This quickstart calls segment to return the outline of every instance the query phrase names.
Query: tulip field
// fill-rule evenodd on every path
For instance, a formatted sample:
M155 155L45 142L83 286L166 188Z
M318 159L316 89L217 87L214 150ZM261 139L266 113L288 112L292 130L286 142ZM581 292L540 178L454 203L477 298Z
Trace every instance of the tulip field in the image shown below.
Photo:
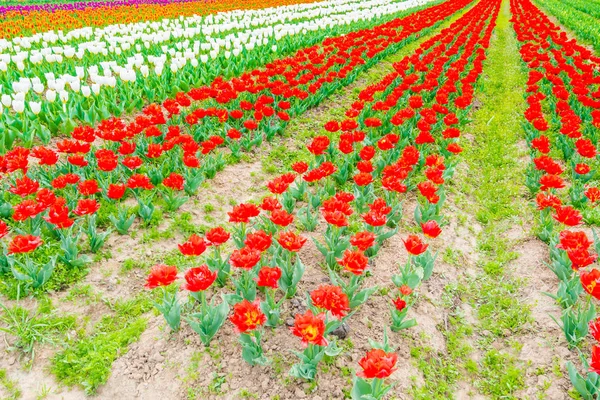
M600 0L158 0L44 1L9 1L0 5L0 352L0 399L354 399L585 399L600 399L600 150Z

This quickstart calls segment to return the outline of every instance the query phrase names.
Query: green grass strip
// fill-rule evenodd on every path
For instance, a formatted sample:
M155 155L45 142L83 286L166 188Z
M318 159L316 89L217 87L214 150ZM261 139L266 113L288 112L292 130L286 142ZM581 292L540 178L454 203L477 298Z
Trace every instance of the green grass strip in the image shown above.
M126 353L129 345L138 340L141 335L146 328L147 321L143 314L149 311L152 307L151 301L143 294L132 300L119 301L112 305L114 314L104 316L96 325L92 333L73 342L63 351L53 357L51 369L60 382L70 386L79 385L89 394L94 394L98 388L106 382L110 376L112 365L116 358Z
M524 184L524 165L520 160L522 153L517 144L524 139L521 126L523 113L526 106L523 95L527 76L521 64L516 39L510 23L509 2L505 0L502 7L484 66L476 101L482 105L472 113L472 122L468 130L472 133L473 141L465 146L464 159L469 171L465 184L475 202L475 218L483 227L477 238L477 248L481 271L469 284L467 295L476 311L478 320L477 333L489 332L480 346L484 353L475 375L474 386L483 394L495 399L506 399L515 398L517 391L524 387L524 366L508 353L490 347L493 342L504 341L504 337L518 334L531 318L530 306L519 299L519 292L523 282L504 267L519 256L512 250L513 244L505 235L509 229L525 220L527 213Z

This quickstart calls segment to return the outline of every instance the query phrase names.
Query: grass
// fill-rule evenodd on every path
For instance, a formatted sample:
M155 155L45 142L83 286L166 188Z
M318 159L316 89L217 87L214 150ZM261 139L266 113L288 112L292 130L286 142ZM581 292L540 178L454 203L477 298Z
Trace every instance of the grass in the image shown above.
M106 315L95 325L92 334L75 340L64 350L55 355L52 361L51 369L61 383L71 386L78 385L85 389L87 394L94 394L99 386L106 383L110 375L113 361L127 352L128 346L139 339L146 327L146 318L142 315L152 309L152 304L149 298L142 294L132 300L120 301L110 305L115 314Z
M15 400L20 399L22 394L16 382L10 379L7 375L6 370L0 368L0 386L3 390L2 391L4 396L2 400Z
M1 315L0 316L0 331L4 332L14 339L9 349L18 351L27 357L32 361L35 357L35 350L36 346L46 344L56 344L62 341L61 337L65 336L66 332L73 329L76 325L76 320L75 316L69 315L59 315L53 311L48 311L41 308L35 313L17 305L9 307L0 304Z
M417 346L410 349L411 357L415 360L418 368L422 373L424 378L424 384L418 387L414 385L410 395L416 400L437 399L445 399L452 398L454 387L461 374L458 369L458 365L448 358L437 354L432 348Z
M510 15L508 2L504 1L484 66L484 77L479 83L479 90L476 96L482 106L474 111L468 131L472 133L473 141L465 145L463 156L469 172L465 180L462 192L470 195L474 203L474 216L482 228L477 237L478 266L479 270L476 276L468 281L467 289L463 295L476 311L477 322L474 330L481 338L479 345L483 353L475 374L470 376L475 386L484 394L496 399L516 398L516 393L524 387L525 365L508 352L494 349L506 347L505 337L518 335L531 319L531 306L520 299L520 291L525 282L514 277L508 265L519 256L513 249L515 243L508 238L508 230L525 220L527 202L524 195L524 168L520 160L521 155L518 145L524 136L520 124L525 106L522 94L527 77L521 68L516 41L509 22Z

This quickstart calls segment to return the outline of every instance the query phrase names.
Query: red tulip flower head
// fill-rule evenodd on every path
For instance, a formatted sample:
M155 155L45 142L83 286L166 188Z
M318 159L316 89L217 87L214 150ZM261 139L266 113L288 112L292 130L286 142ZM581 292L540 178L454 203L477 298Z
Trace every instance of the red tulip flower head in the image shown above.
M179 249L182 254L186 256L199 256L203 254L207 247L207 244L203 238L193 233L188 240L188 241L182 244L178 244Z
M425 252L428 246L427 244L423 243L419 237L415 235L409 235L407 239L403 240L405 247L409 254L417 256Z
M396 353L387 353L381 349L372 349L359 361L359 364L363 370L356 375L360 377L370 379L376 378L380 379L384 379L390 376L394 372L398 357Z
M267 287L277 289L279 280L281 276L282 272L280 268L276 267L263 267L259 270L257 281L257 285L261 287Z
M325 314L323 313L317 315L313 315L312 311L308 310L305 314L296 314L294 326L290 328L294 335L301 338L304 345L312 344L320 346L326 346L327 342L323 335L325 331Z
M580 276L581 283L584 289L591 295L597 299L600 299L600 271L594 268L589 272L582 272Z
M177 268L174 266L170 266L162 264L159 264L154 266L151 270L150 274L147 279L145 287L148 289L153 289L157 287L161 287L168 286L174 282L177 278Z
M243 333L254 330L266 322L266 317L260 309L260 305L259 301L251 302L244 300L243 301L234 305L233 315L228 319L235 325L236 329L239 333Z
M210 244L214 246L218 246L228 241L230 237L230 233L221 227L216 227L206 232L206 238Z
M280 233L277 239L278 243L285 249L291 252L297 252L303 247L307 240L307 239L301 236L297 235L294 232L288 231Z
M422 230L424 235L430 238L435 238L440 235L442 231L438 224L435 220L431 220L421 224Z
M207 265L202 265L202 266L189 269L185 274L184 279L185 277L186 283L182 287L182 288L191 292L196 292L203 291L209 288L213 283L216 279L217 273L210 270Z
M235 267L247 270L252 269L260 261L261 257L261 253L259 250L253 249L249 247L242 247L244 248L233 251L230 257L230 264Z
M8 254L13 254L28 253L33 251L39 247L43 243L41 238L36 236L30 235L15 235L8 247Z
M364 271L368 265L368 259L361 250L357 250L353 251L348 248L344 253L342 258L336 261L347 270L355 275L362 275Z
M330 311L332 315L338 318L344 317L350 309L348 296L345 294L339 286L329 285L322 285L310 293L312 302L316 307Z

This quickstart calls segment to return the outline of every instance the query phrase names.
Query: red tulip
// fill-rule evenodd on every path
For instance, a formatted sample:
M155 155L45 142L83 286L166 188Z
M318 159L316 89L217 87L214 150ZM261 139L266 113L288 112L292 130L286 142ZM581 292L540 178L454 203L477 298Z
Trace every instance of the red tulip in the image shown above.
M276 225L280 226L285 227L291 224L294 220L294 219L293 215L284 210L273 210L270 216L270 220Z
M600 346L595 344L592 348L591 353L590 370L591 372L595 372L596 374L600 374Z
M261 251L247 247L242 247L244 248L233 251L230 257L230 262L232 266L243 269L248 270L252 269L259 262L261 258Z
M582 221L582 217L581 213L570 206L565 206L556 208L556 214L552 217L556 220L568 226L575 226L580 225Z
M359 250L354 251L347 249L344 253L342 259L339 259L336 261L348 271L356 275L362 275L364 271L368 265L368 258Z
M353 236L351 237L350 242L353 246L357 247L360 250L364 252L374 244L376 236L371 232L365 231L358 232Z
M399 297L393 301L393 303L397 311L403 311L406 307L407 304L406 301Z
M421 224L422 230L424 235L430 238L435 238L440 235L442 231L441 229L435 220L431 220Z
M357 376L369 379L377 378L382 379L389 377L395 370L395 364L396 366L398 356L394 353L387 353L383 350L379 349L372 349L359 362L359 364L363 370L357 374Z
M76 209L72 212L79 216L90 215L95 213L100 208L100 204L98 203L96 199L83 199L78 202Z
M74 221L73 219L69 218L69 211L68 207L64 203L64 201L58 202L51 206L47 217L44 218L46 221L54 225L58 228L62 229L67 228L73 225Z
M40 237L38 237L31 235L15 235L8 247L8 254L27 253L33 251L37 248L43 243Z
M7 235L9 231L8 226L4 221L0 220L0 239Z
M414 235L409 235L407 239L403 240L405 247L409 254L416 256L421 254L425 252L428 247L428 245L422 242L422 241L418 236Z
M229 218L229 222L238 223L238 222L245 223L249 222L250 218L258 216L261 213L258 207L252 204L246 204L242 203L234 207L232 211L228 212Z
M168 177L163 180L162 184L166 187L179 191L184 189L185 180L184 179L182 175L175 173L171 173Z
M594 338L597 342L600 342L600 317L597 317L597 318L589 323L589 331L590 333Z
M589 187L584 193L591 203L594 203L600 200L600 189L596 187Z
M182 254L188 256L199 256L203 254L207 247L207 244L203 238L193 233L188 240L188 241L182 244L178 244L179 249Z
M331 285L321 285L310 293L312 302L316 307L330 311L332 315L338 318L344 317L350 309L348 296L344 293L340 287Z
M233 315L229 319L235 326L237 332L242 333L254 330L266 322L266 317L259 308L260 304L258 300L252 303L247 300L243 300L242 302L234 305Z
M210 243L211 245L218 246L228 241L230 237L230 233L221 227L216 227L206 232L206 238Z
M300 174L304 174L308 169L308 164L305 162L296 162L296 163L292 165L292 169L297 173Z
M262 267L259 271L257 281L257 285L261 287L269 287L275 289L278 287L278 280L280 279L282 272L280 268L276 267L270 268L272 267Z
M117 200L122 198L124 195L127 188L124 184L110 184L107 190L107 197L113 200Z
M156 264L151 270L150 274L147 279L145 287L148 289L153 289L157 287L168 286L174 282L177 278L177 268L174 266L170 266L162 264Z
M581 283L584 289L591 295L596 298L600 300L600 271L594 268L589 272L582 272L580 276Z
M15 186L10 186L9 192L22 197L25 197L36 192L39 187L39 183L33 180L26 175L19 179L17 177Z
M327 342L323 335L325 331L325 314L323 313L317 315L313 315L312 311L308 310L304 315L298 314L295 317L295 321L294 326L290 328L294 335L301 338L304 345L311 343L320 346L326 346Z
M79 183L78 188L79 193L84 196L91 196L95 194L100 192L100 190L96 181L92 179L88 180L86 180Z
M277 240L280 245L285 249L291 252L297 252L303 247L307 240L307 239L294 233L290 231L280 233Z
M261 230L254 233L249 233L246 237L244 244L250 248L263 252L267 250L271 246L272 242L272 236L268 234Z
M202 265L202 266L189 269L185 274L184 279L185 277L186 283L181 287L191 292L196 292L203 291L209 288L213 283L216 279L217 273L210 270L207 265Z

